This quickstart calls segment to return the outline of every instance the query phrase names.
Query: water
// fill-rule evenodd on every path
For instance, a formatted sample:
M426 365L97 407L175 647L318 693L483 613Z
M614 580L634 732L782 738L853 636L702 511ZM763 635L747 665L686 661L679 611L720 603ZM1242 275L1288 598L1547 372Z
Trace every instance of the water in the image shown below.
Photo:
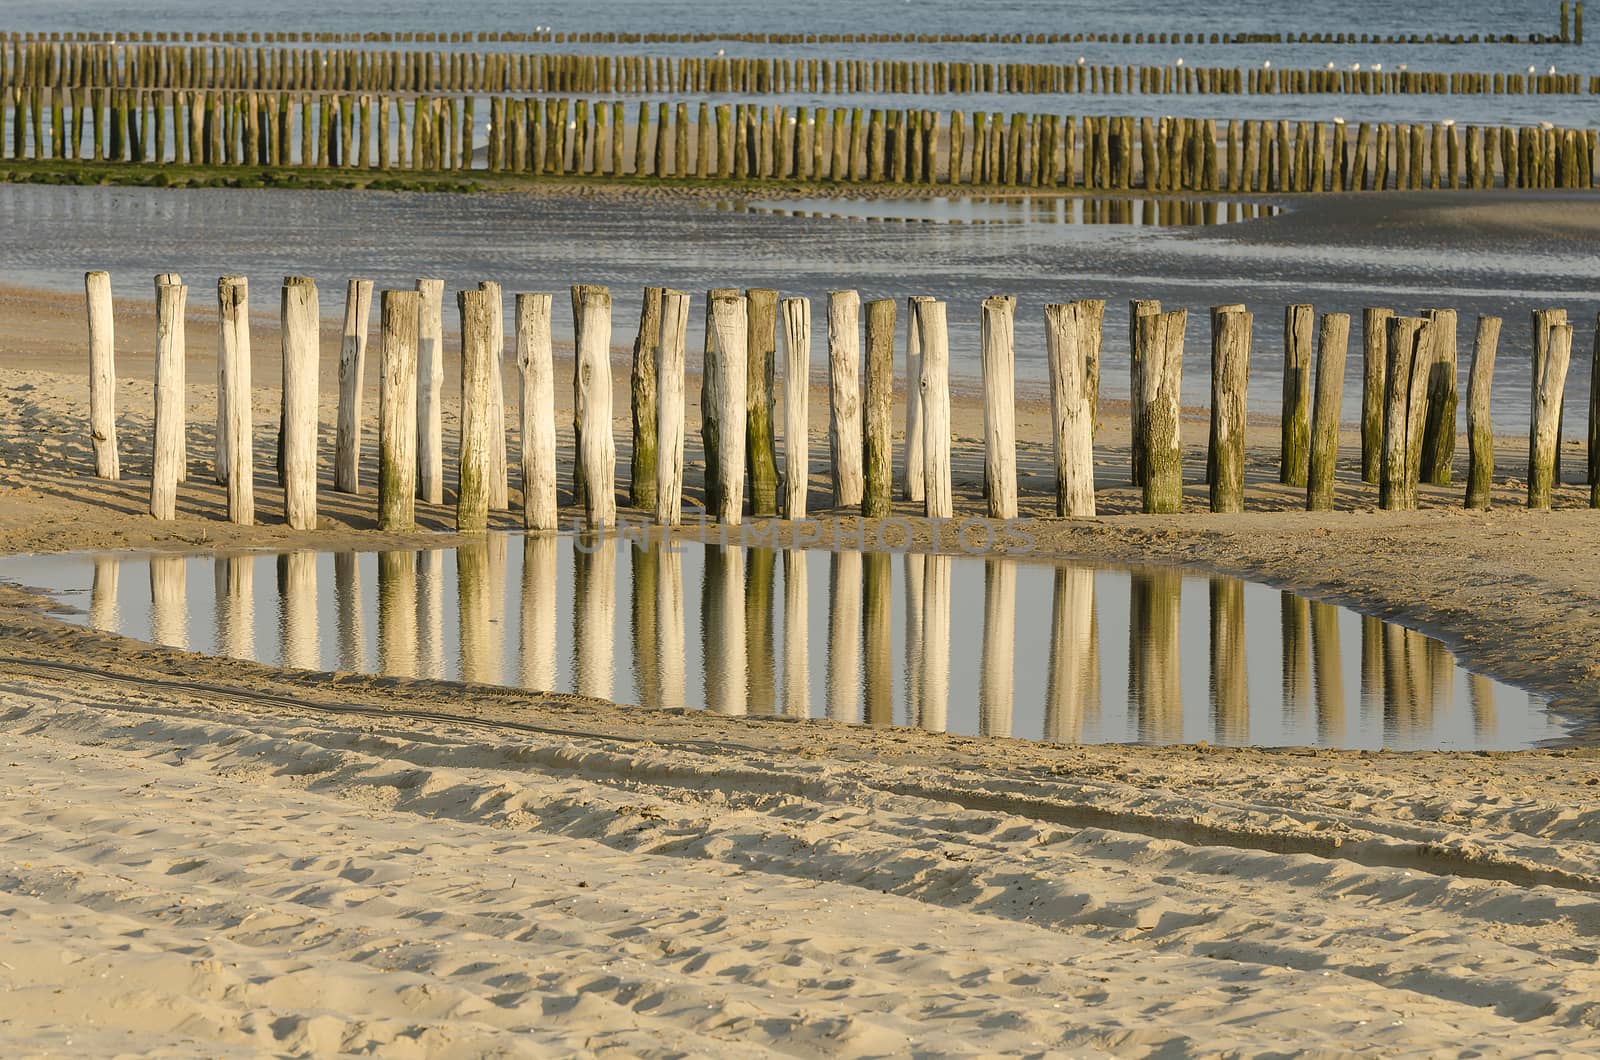
M1010 559L683 545L676 551L628 540L496 534L460 550L183 556L122 553L2 559L0 577L40 587L75 610L65 620L149 642L306 670L381 673L571 692L636 704L922 728L953 733L1092 743L1173 742L1404 749L1516 749L1563 738L1568 728L1537 697L1464 670L1440 642L1399 626L1252 583L1167 569L1108 569Z
M1356 324L1343 408L1348 423L1359 407L1359 321L1363 306L1453 306L1461 313L1460 391L1465 394L1474 316L1482 312L1506 318L1493 409L1499 431L1526 429L1531 388L1526 375L1530 309L1566 305L1578 329L1573 348L1587 350L1596 304L1590 243L1540 225L1473 229L1437 225L1430 211L1506 200L1571 202L1575 218L1593 211L1593 196L1578 194L1423 193L1369 195L1358 217L1331 199L1296 203L1283 215L1212 227L1064 223L1074 199L942 208L950 221L964 209L1032 218L1028 223L979 224L875 222L853 217L778 216L783 212L939 217L938 205L860 203L823 207L802 199L610 200L585 197L0 185L0 267L10 282L81 294L84 269L110 269L116 296L148 302L155 271L178 271L191 282L193 310L208 312L211 279L230 272L248 275L258 310L269 310L284 274L309 274L319 279L324 312L337 319L349 276L369 276L381 287L412 287L417 275L441 276L452 290L497 278L507 291L560 290L575 282L606 284L614 291L614 343L631 340L643 286L663 284L692 292L689 345L693 365L701 348L702 292L715 287L770 287L823 304L829 289L858 288L864 299L929 295L948 301L952 374L958 385L978 383L980 301L996 292L1017 295L1017 373L1022 385L1041 387L1047 376L1042 307L1052 301L1107 299L1102 389L1111 399L1127 396L1127 301L1146 297L1191 310L1183 401L1202 408L1209 403L1207 306L1240 302L1257 314L1249 395L1251 411L1274 415L1280 410L1282 308L1293 301L1352 315ZM1590 358L1574 355L1566 391L1568 436L1576 438L1586 420ZM154 334L151 317L118 322L125 334ZM570 317L557 311L553 321L557 341L571 341Z

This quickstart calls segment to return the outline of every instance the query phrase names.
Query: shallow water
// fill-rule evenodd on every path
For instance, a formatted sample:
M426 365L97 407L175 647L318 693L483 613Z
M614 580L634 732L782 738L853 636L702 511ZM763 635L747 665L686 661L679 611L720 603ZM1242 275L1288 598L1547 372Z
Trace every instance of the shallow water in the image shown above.
M642 705L704 707L721 713L802 717L1039 740L1414 749L1515 749L1561 738L1568 729L1534 696L1466 671L1438 640L1354 612L1232 578L1196 576L1169 569L1111 569L995 558L682 545L676 550L620 539L495 534L463 550L181 556L124 553L0 559L0 577L44 588L73 611L66 620L154 643L296 668L415 676L571 692Z

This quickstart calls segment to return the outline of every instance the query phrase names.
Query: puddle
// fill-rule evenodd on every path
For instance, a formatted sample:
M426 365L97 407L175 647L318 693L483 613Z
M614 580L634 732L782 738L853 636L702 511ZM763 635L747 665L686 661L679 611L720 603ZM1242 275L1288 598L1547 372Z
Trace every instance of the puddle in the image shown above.
M1158 569L1110 569L982 557L782 551L688 544L673 550L620 539L494 534L471 548L389 552L299 552L193 556L123 553L2 559L0 577L40 587L74 610L65 620L145 641L294 668L382 673L575 692L637 705L701 707L726 714L781 715L1038 740L1458 750L1525 748L1568 735L1540 698L1464 670L1440 642L1399 626L1241 580Z
M1281 213L1281 207L1263 203L1233 201L1126 198L1090 198L1057 196L1019 197L962 196L909 200L822 198L730 200L717 204L720 211L768 216L858 221L879 223L966 225L1113 225L1148 227L1185 227L1233 224Z

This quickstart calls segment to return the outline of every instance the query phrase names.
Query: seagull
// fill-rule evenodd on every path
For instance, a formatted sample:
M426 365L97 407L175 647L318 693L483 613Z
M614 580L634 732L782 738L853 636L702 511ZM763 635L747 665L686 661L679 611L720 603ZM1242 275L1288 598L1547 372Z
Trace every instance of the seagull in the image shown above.
M1548 75L1556 75L1556 67L1553 65L1551 65L1548 70Z
M1176 60L1176 66L1180 67L1184 65L1184 61L1181 57Z
M1335 69L1335 63L1331 61L1327 63L1327 69L1331 70Z
M1382 63L1375 63L1372 67L1372 72L1380 72L1382 69Z
M1530 76L1536 73L1536 69L1534 66L1530 65L1527 72Z
M1077 61L1077 65L1082 66L1086 64L1086 59L1084 56L1080 56Z
M1351 66L1352 71L1360 71L1362 65L1358 62L1359 63L1355 63Z
M1268 60L1263 62L1263 68L1270 68L1272 63Z

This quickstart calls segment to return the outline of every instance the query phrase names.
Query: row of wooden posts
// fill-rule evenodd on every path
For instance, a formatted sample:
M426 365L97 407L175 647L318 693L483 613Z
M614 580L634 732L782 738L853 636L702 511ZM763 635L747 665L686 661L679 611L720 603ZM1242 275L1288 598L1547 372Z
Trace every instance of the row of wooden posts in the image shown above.
M906 381L901 496L934 520L954 517L947 305L929 297L908 298L901 368L896 368L896 302L831 291L826 305L832 506L884 518L893 512L893 398L897 376ZM770 289L714 289L708 293L700 400L707 511L720 523L737 526L747 507L757 517L806 518L810 469L811 306ZM1455 310L1435 309L1413 318L1370 307L1363 316L1362 476L1379 485L1382 509L1415 509L1419 482L1451 484L1457 431L1457 323ZM382 291L377 495L379 528L400 533L414 528L416 500L444 502L442 280L420 280L415 289ZM669 527L682 522L688 294L647 287L629 377L633 428L627 501ZM1308 511L1332 509L1350 317L1296 303L1284 311L1280 482L1306 489ZM455 526L464 533L486 530L490 511L509 508L502 293L497 283L459 292L461 397ZM1178 513L1184 491L1180 396L1188 313L1137 300L1129 306L1131 472L1147 513ZM1081 519L1096 515L1094 441L1100 394L1103 300L1045 305L1057 515ZM617 519L610 292L579 284L569 292L575 332L573 485L589 526L611 527ZM286 277L281 292L282 381L278 460L288 525L316 528L320 354L318 294L311 278ZM515 296L515 350L520 376L522 517L529 530L557 528L557 454L550 294ZM215 478L226 485L230 521L254 523L254 434L247 283L232 275L218 280L219 336ZM1211 309L1211 403L1205 474L1212 512L1240 512L1244 502L1245 423L1254 316L1240 304ZM177 488L187 470L185 286L174 273L156 276L157 319L151 515L174 519ZM995 295L981 303L984 489L991 518L1017 518L1014 298ZM1564 309L1534 312L1528 507L1548 509L1559 470L1560 415L1573 337ZM340 357L333 487L359 493L365 359L373 282L351 280ZM100 477L119 478L110 275L86 273L91 374L90 431ZM1481 316L1475 334L1466 416L1469 458L1466 506L1488 508L1495 459L1489 399L1501 321ZM1588 475L1592 506L1600 508L1600 346L1591 388ZM783 336L783 472L777 466L778 335Z
M0 101L0 147L5 157L29 160L53 158L190 164L435 171L479 169L528 175L1049 187L1063 189L1228 192L1302 192L1442 188L1593 188L1598 134L1594 129L1389 123L1308 122L1010 114L895 110L698 104L639 102L631 126L623 102L491 97L482 158L475 151L475 97L391 97L76 89L67 100L45 88Z
M1252 67L1130 64L974 61L617 55L440 51L369 51L205 46L30 44L0 47L0 87L218 89L277 91L543 93L723 93L1098 94L1557 94L1600 93L1600 76L1547 72L1444 72L1375 67L1297 69L1267 65Z
M321 43L638 43L659 44L730 42L803 45L837 43L860 44L1050 44L1073 43L1159 44L1407 44L1551 43L1552 36L1537 33L1467 34L1388 34L1341 32L1092 32L923 34L899 32L852 33L611 31L560 31L542 28L533 30L479 31L369 31L351 32L305 31L10 31L0 32L0 41L97 43L102 42ZM1563 2L1560 34L1553 40L1568 43L1571 35ZM1581 44L1583 3L1576 3L1576 43Z

